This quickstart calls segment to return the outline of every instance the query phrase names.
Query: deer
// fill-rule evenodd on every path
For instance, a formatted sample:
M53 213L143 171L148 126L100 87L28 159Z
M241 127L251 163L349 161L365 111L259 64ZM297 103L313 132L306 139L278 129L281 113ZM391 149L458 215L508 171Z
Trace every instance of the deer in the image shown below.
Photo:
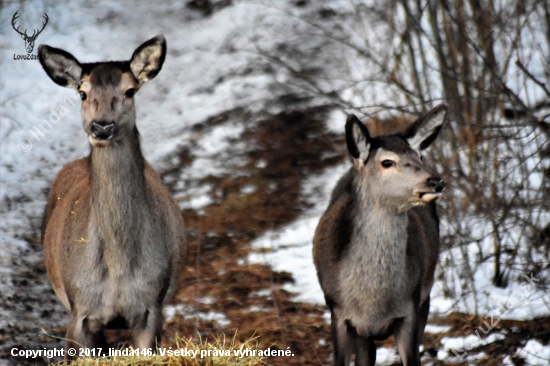
M433 143L442 128L448 108L446 104L441 104L419 118L402 131L386 135L373 137L366 126L353 114L348 115L345 127L346 146L354 165L341 177L332 193L328 207L322 216L315 231L313 243L313 256L317 274L331 317L334 365L348 366L354 354L356 366L374 366L376 358L375 340L383 340L393 334L404 366L420 366L419 345L422 339L429 312L430 294L439 253L439 221L434 201L442 195L446 183L424 161L421 152Z
M42 24L42 27L39 31L38 29L34 30L32 35L30 37L27 33L27 29L23 32L19 31L19 25L16 29L16 20L19 18L18 11L13 15L11 24L13 28L22 38L25 42L25 46L27 53L31 54L34 48L35 42L39 34L43 31L47 24L49 19L47 13L44 13L44 20Z
M71 53L46 45L39 45L39 60L48 76L58 85L75 89L80 95L83 126L91 147L89 156L69 163L58 173L51 186L42 227L42 237L46 270L54 291L66 309L69 318L66 333L65 359L69 359L68 350L76 350L107 347L104 330L116 327L131 329L133 347L152 349L161 342L163 304L174 295L186 254L185 226L180 210L162 182L161 177L143 157L137 128L134 96L146 82L154 78L161 70L166 54L166 40L161 34L145 42L135 50L130 60L89 63L80 63Z

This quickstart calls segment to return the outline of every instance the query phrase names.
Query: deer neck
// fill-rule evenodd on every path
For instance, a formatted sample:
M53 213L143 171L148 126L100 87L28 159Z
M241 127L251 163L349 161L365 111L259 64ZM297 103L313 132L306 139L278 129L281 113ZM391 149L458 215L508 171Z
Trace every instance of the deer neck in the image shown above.
M406 264L407 229L408 225L408 216L406 212L399 212L385 206L370 192L368 184L359 181L356 220L352 236L351 256L359 262L357 268L361 269L362 273L361 277L367 278L373 288L380 289L391 287L397 289L401 286L405 279L401 278Z
M112 272L124 273L124 268L132 263L134 258L139 258L139 244L146 221L144 216L147 215L146 204L146 192L144 172L144 159L142 155L137 130L131 139L126 139L121 142L112 143L105 147L93 147L90 155L91 175L91 217L89 234L99 245L104 247L105 254L102 258Z

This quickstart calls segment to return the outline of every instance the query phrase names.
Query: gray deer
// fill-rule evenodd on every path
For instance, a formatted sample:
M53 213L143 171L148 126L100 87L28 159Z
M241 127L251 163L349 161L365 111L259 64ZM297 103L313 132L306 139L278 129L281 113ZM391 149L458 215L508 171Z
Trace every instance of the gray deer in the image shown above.
M402 132L372 138L366 126L353 115L348 116L345 129L347 147L354 165L339 181L332 194L329 205L318 225L314 239L314 260L319 280L331 313L331 322L334 350L334 365L348 366L354 353L356 366L374 366L376 356L375 340L382 340L394 333L400 356L405 366L420 366L419 348L429 312L430 296L439 249L439 223L434 202L444 190L446 184L423 160L420 152L428 147L436 138L445 119L447 107L443 103L421 117Z
M136 121L134 96L144 83L154 78L161 69L166 55L166 43L163 36L156 36L138 47L129 61L88 63L81 63L66 51L44 45L39 46L39 59L45 71L56 84L78 90L82 100L83 126L91 145L91 151L88 157L70 163L59 172L52 185L45 214L42 231L46 269L54 289L69 314L66 349L108 347L103 332L105 328L118 325L132 329L134 347L152 348L160 342L162 327L162 305L175 291L186 253L185 230L180 210L164 186L158 173L147 163L142 155Z

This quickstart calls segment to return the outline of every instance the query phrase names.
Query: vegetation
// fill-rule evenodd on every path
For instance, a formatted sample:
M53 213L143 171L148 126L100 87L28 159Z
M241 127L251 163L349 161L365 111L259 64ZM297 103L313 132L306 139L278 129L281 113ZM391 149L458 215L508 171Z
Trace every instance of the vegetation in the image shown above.
M372 118L398 117L411 119L441 102L449 103L450 111L442 141L428 153L451 185L440 205L444 248L452 249L441 257L448 297L459 299L463 296L473 296L476 303L476 272L491 273L492 283L498 287L506 287L510 281L519 282L523 275L532 273L538 278L546 278L550 268L550 101L550 4L543 0L515 2L503 1L449 0L445 1L394 0L389 2L318 2L297 1L294 9L271 7L271 14L285 19L278 46L266 48L265 35L260 32L252 39L252 51L261 55L285 77L279 77L304 96L323 100L334 107ZM467 311L477 312L477 305ZM548 286L543 280L539 286Z
M265 365L265 357L257 355L261 350L257 349L256 336L244 342L239 342L234 338L228 343L224 336L217 337L213 343L201 340L197 341L191 339L184 339L176 335L173 342L172 346L159 349L155 355L135 356L119 356L99 358L86 358L76 359L68 364L73 366L134 365L192 366L254 366ZM135 352L133 349L121 349L110 351L113 353Z

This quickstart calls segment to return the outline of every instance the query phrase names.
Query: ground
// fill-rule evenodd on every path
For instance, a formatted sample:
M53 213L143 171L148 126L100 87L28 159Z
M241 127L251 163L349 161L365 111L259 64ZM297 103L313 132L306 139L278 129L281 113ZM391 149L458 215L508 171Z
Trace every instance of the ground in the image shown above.
M273 365L330 365L332 349L330 327L324 305L295 301L295 295L284 288L295 280L289 272L276 272L268 266L248 261L250 254L259 250L250 244L267 230L278 228L295 220L311 205L302 195L303 185L309 176L339 164L347 164L343 136L327 130L325 121L330 111L324 106L269 115L248 116L256 121L235 138L249 147L243 151L225 151L224 160L247 162L227 167L227 173L221 176L205 176L200 183L210 185L211 202L199 209L188 208L182 211L188 229L189 253L180 289L167 306L163 345L168 346L176 333L184 337L210 339L223 334L243 341L257 335L258 349L291 349L292 357L272 357L267 361ZM61 347L63 342L56 338L64 335L66 318L48 284L43 263L39 259L20 271L17 284L21 295L7 300L6 306L17 307L17 315L34 314L48 325L43 330L50 335L40 334L34 322L20 328L2 329L1 340L4 352L14 347L22 349ZM525 322L500 320L490 332L507 335L489 344L476 347L468 354L477 354L477 365L500 365L507 355L515 355L517 349L522 348L528 339L536 339L546 345L550 340L550 317ZM449 362L439 359L444 349L441 343L442 338L463 337L473 334L477 328L486 329L484 317L460 313L453 313L445 317L431 317L425 339L424 358L426 365L466 365L474 362ZM181 173L196 159L188 148L172 153L180 157L181 164L162 174L172 190ZM230 118L225 114L195 125L195 133L204 134L232 121L237 116L247 118L241 111L233 111ZM41 248L38 237L28 236L29 257L41 258ZM129 337L124 331L108 331L109 338L113 345ZM31 297L25 289L36 287L39 282L44 291ZM394 348L394 340L379 342L379 347ZM512 358L513 365L524 365L523 358ZM23 359L10 358L14 363L23 364ZM393 350L386 359L396 359ZM26 360L28 364L43 360ZM183 195L179 200L191 200Z
M269 365L330 365L332 353L329 319L310 259L312 232L336 181L349 165L343 137L344 112L325 98L316 98L290 86L294 80L259 54L251 54L249 44L256 34L264 33L257 45L268 48L287 47L278 43L277 24L268 17L273 8L227 1L190 1L188 6L164 1L154 8L139 4L130 13L122 3L104 2L100 6L84 1L62 3L51 1L26 6L24 14L40 19L43 11L49 12L50 22L38 41L65 48L84 61L128 58L135 47L155 34L164 33L168 42L168 57L162 72L136 95L138 122L145 156L162 175L164 182L181 207L188 230L189 253L180 289L165 309L164 346L175 336L213 339L220 334L244 340L256 335L259 348L291 349L293 356L269 358ZM87 154L87 142L80 125L78 98L51 83L36 61L12 61L13 53L23 53L21 38L10 29L0 34L3 51L0 101L1 117L0 211L2 215L0 258L0 365L44 363L44 359L23 359L9 356L12 349L62 348L67 316L47 280L39 235L42 214L50 184L62 165ZM441 285L444 277L440 275L434 292L437 296L425 336L423 359L425 365L545 365L550 357L550 317L540 309L523 321L491 318L489 312L476 315L466 312L463 299L452 298ZM385 365L399 364L392 338L378 344L378 363ZM46 135L37 141L30 132L62 105L69 111L44 131ZM7 25L20 3L10 3L0 16L1 24ZM128 337L124 331L108 331L113 346ZM304 57L314 55L323 46L315 43L303 47ZM315 75L324 61L319 59L319 64L301 72ZM482 296L501 290L490 287L479 290ZM288 5L306 9L307 1L297 1ZM33 144L28 151L21 143L25 138ZM498 307L486 301L480 304L489 309ZM255 23L265 12L265 24ZM453 254L447 251L442 254L447 258Z

